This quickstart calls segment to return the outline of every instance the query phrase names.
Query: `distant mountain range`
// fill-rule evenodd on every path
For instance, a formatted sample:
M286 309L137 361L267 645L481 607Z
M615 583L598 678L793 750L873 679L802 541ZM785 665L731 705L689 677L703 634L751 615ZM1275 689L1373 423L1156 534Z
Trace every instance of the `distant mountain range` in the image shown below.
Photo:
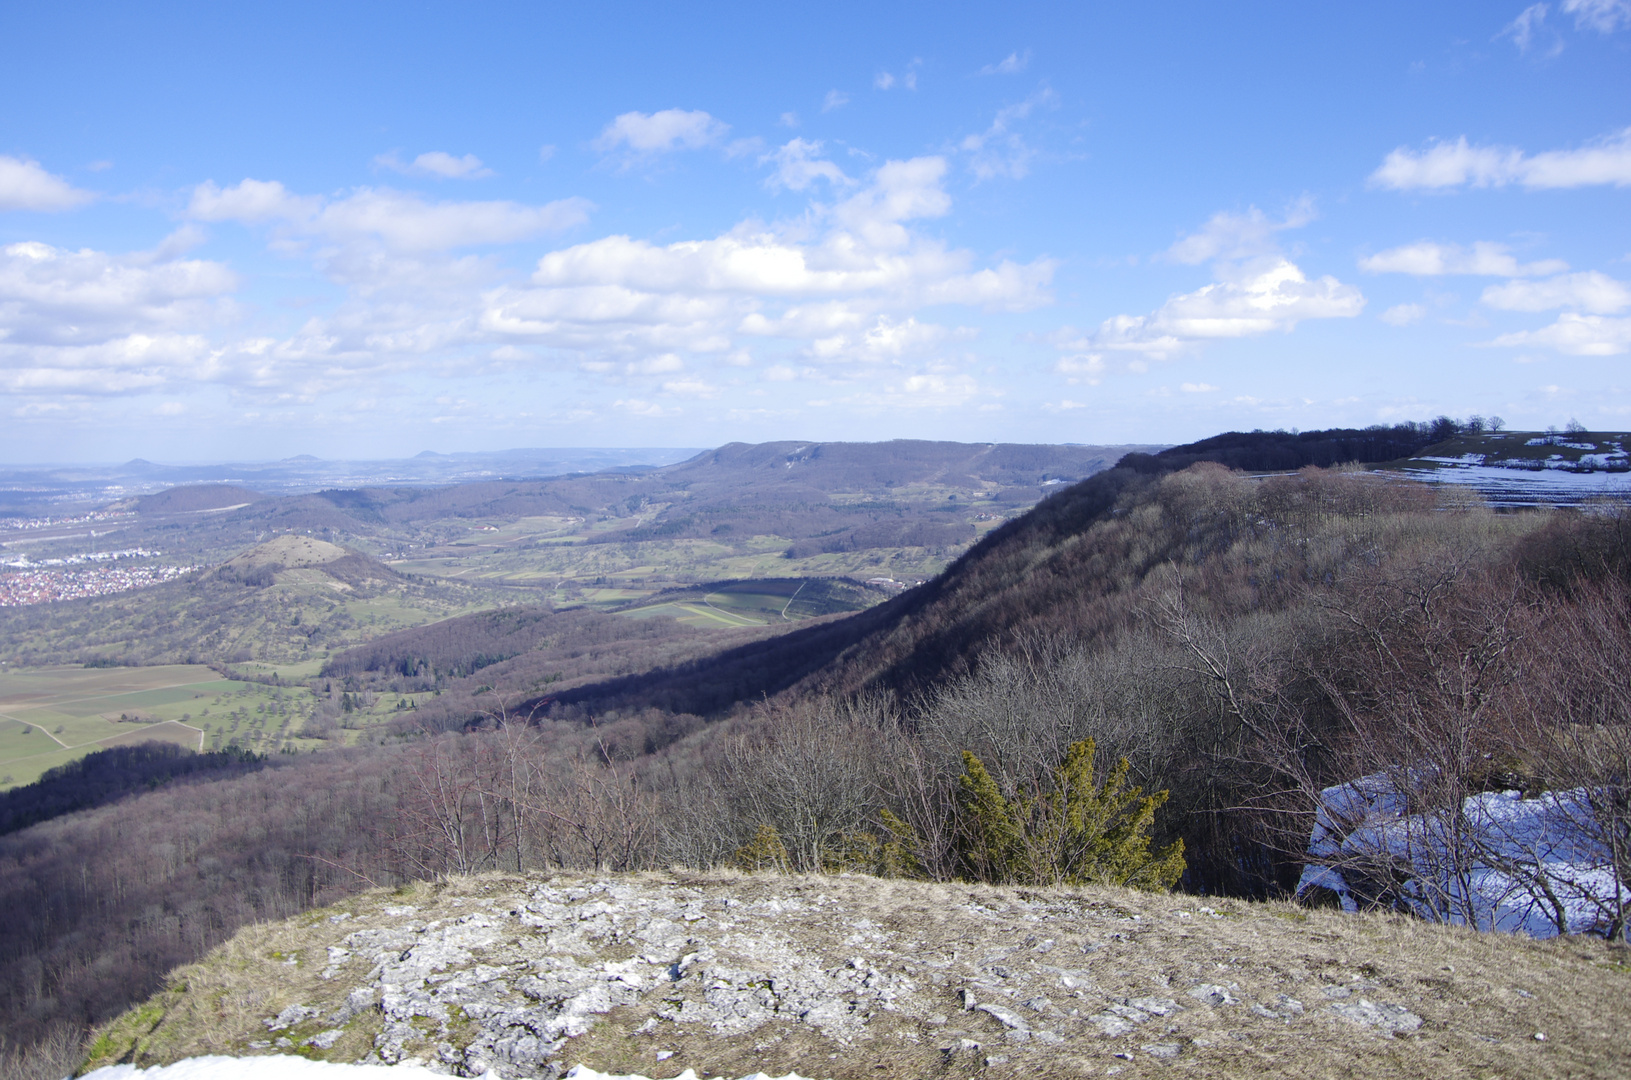
M112 499L153 493L181 485L232 484L266 494L292 494L339 487L441 485L496 478L536 478L611 470L653 468L686 460L702 452L699 448L525 448L496 451L442 454L426 451L411 458L356 461L328 461L305 454L271 462L165 465L138 458L116 465L30 465L0 466L0 508L75 499Z

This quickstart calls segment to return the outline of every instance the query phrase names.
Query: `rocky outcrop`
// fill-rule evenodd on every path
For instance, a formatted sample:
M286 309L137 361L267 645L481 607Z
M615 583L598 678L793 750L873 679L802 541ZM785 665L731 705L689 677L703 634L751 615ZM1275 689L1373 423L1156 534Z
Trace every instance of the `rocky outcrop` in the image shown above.
M555 1078L579 1062L610 1073L799 1073L806 1076L1030 1075L1060 1067L1097 1072L1139 1071L1187 1062L1207 1073L1262 1070L1280 1054L1300 1071L1360 1067L1386 1075L1402 1062L1466 1061L1505 1073L1534 1075L1537 1024L1567 1025L1529 988L1559 961L1538 942L1521 942L1493 967L1478 936L1410 921L1237 903L1196 904L1194 898L1103 889L1019 890L845 877L566 876L464 878L397 894L377 891L279 925L250 928L201 963L178 971L171 989L104 1029L89 1068L121 1060L151 1065L207 1054L287 1053L334 1061L416 1064L453 1075ZM1459 964L1502 1002L1470 1023L1451 975ZM1604 976L1583 960L1563 986L1586 991ZM1623 993L1609 1011L1628 1019Z

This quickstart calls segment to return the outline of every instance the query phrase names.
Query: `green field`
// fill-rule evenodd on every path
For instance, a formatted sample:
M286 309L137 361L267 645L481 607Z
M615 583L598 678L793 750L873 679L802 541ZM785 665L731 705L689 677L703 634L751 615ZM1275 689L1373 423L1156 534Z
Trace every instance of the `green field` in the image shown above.
M274 687L222 678L217 672L200 664L134 668L85 668L74 666L31 668L0 668L0 790L34 781L46 770L105 747L151 740L173 742L195 749L219 749L231 743L260 753L317 744L296 735L312 710L312 692L302 687Z
M578 519L541 518L469 523L467 536L416 552L413 558L390 562L400 572L483 586L517 586L541 590L542 597L562 608L581 605L610 609L692 582L776 578L797 580L816 577L892 577L905 582L933 577L1002 519L995 517L978 522L969 542L932 549L920 547L876 548L789 558L784 554L793 542L784 536L760 535L727 539L650 539L625 543L589 540L605 531L605 523L587 524ZM779 619L781 604L689 599L660 611L697 627L718 628L752 625ZM657 608L641 608L641 614L658 614Z

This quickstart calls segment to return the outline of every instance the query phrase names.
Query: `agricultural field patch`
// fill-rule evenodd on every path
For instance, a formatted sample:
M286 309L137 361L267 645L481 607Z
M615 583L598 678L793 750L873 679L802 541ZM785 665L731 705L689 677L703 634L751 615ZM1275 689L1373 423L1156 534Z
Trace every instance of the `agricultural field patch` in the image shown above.
M785 578L718 583L687 589L667 590L653 597L650 603L638 603L619 609L616 613L635 618L669 616L684 624L703 629L736 628L795 622L826 615L863 609L891 595L888 590L864 587L845 579Z
M203 665L167 665L141 668L85 668L74 666L0 669L0 789L32 782L48 769L103 748L152 740L176 743L194 749L219 749L231 744L265 753L317 744L299 735L315 704L313 693L304 687L276 687L225 678Z

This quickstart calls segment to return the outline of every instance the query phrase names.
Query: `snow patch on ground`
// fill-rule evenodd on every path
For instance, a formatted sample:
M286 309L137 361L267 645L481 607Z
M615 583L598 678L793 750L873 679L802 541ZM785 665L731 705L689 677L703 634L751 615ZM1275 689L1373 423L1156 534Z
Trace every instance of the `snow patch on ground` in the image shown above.
M1549 463L1542 467L1500 466L1461 463L1458 459L1426 459L1442 466L1438 468L1403 468L1404 475L1426 482L1455 484L1474 488L1493 506L1571 505L1593 498L1631 498L1631 472L1570 471L1563 462Z
M1465 799L1459 823L1446 811L1411 813L1408 789L1419 779L1407 771L1397 777L1378 773L1324 790L1307 850L1310 857L1296 889L1300 899L1321 888L1335 894L1345 911L1356 911L1363 901L1393 903L1433 920L1546 938L1566 933L1602 932L1631 900L1631 891L1619 883L1584 789L1550 792L1528 800L1516 791L1482 793ZM1392 897L1367 897L1363 880L1385 870L1384 878L1414 873ZM1452 858L1457 843L1463 854Z

